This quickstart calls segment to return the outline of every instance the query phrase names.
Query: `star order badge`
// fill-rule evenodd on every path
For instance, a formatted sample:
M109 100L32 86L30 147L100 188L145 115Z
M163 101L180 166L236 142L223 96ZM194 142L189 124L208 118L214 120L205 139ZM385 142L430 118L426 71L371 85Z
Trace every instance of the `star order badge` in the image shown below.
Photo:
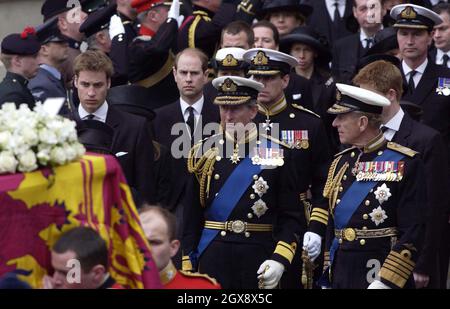
M388 200L392 195L390 192L390 190L384 182L382 185L378 187L376 191L374 192L375 196L375 198L379 201L380 205L384 202Z
M269 188L268 184L267 183L263 178L264 177L259 177L255 182L253 186L252 187L257 194L261 197L266 193Z
M376 207L378 208L372 210L372 212L368 215L372 218L371 219L375 224L377 226L382 223L384 222L384 220L388 218L384 209L381 208L381 206Z
M263 200L259 199L260 200L257 200L251 208L252 208L253 212L258 218L265 214L268 209L268 208L266 204Z

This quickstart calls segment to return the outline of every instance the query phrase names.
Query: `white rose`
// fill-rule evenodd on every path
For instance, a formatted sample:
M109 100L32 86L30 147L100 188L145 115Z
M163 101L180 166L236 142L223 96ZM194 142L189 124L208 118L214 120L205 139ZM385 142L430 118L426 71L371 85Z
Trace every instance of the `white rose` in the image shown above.
M38 168L37 163L36 157L33 151L29 150L23 154L18 157L19 161L19 163L18 170L22 172L30 172Z
M51 150L50 155L50 159L51 163L58 165L62 165L66 163L66 154L63 148L59 147L55 147Z
M64 144L63 147L64 151L65 150L67 161L70 162L76 159L77 157L77 152L75 148L72 145L68 144Z
M34 130L31 128L27 127L22 130L22 135L25 143L31 146L34 146L38 144L39 140L38 136Z
M48 163L50 159L50 153L51 149L47 147L38 147L40 148L37 154L37 157L40 165L46 166Z
M56 134L52 131L46 128L41 128L43 129L39 130L39 138L41 142L51 145L53 145L57 144L57 139Z
M77 159L80 158L84 155L86 151L85 146L78 142L75 143L71 145L73 146L75 150L77 155Z
M8 151L2 151L4 152L0 152L0 174L7 173L15 173L18 162L12 153Z
M9 148L10 143L12 135L11 134L9 131L2 131L4 132L0 132L0 147L1 149L5 149Z
M3 106L2 107L1 110L6 113L10 113L14 111L16 111L16 107L15 103L5 103L1 105Z

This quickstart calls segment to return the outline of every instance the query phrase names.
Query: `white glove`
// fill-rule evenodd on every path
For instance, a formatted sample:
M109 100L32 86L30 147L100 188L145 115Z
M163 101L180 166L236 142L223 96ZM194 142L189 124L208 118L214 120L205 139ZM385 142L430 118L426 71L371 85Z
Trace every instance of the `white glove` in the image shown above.
M125 32L125 29L122 22L121 18L117 15L116 14L112 16L110 20L109 31L110 39L112 40L115 36L126 33Z
M318 257L321 251L321 238L318 234L311 232L307 232L304 234L303 243L303 249L307 251L308 253L309 258L313 261Z
M171 18L176 20L178 24L178 27L180 27L184 19L184 15L180 15L180 4L179 0L173 0L168 13L168 18Z
M378 280L374 280L368 287L367 289L391 289L390 287Z
M258 279L263 281L264 285L264 289L274 289L277 285L279 281L280 280L285 268L282 264L276 261L272 260L267 260L262 263L257 272L259 276L257 277Z

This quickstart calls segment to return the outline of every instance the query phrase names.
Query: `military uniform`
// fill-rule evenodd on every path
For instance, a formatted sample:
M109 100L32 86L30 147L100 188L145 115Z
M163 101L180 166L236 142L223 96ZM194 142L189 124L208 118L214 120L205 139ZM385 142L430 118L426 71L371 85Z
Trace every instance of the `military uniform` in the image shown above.
M188 159L188 170L196 176L192 183L192 200L185 212L185 234L183 240L183 253L188 256L183 256L183 269L195 268L216 278L223 288L258 288L257 271L261 264L268 259L282 264L285 268L291 263L297 247L297 236L299 232L302 213L297 206L298 196L296 191L297 175L293 173L294 163L291 150L280 141L274 138L259 136L255 127L246 137L238 141L227 132L215 135L195 145L190 152ZM230 102L231 93L220 91L214 103L231 105L242 104L246 99L242 89L234 88L236 101ZM224 85L232 78L234 82L239 77L223 77ZM230 90L236 85L230 83Z
M148 96L159 105L152 105L155 108L169 104L175 101L179 98L179 92L173 76L172 69L174 65L174 55L173 51L176 47L176 42L178 31L178 25L175 19L170 18L161 25L156 33L143 25L141 25L139 35L133 41L129 47L129 82L140 85L148 88ZM157 5L162 5L162 1L137 1L132 3L132 6L136 8L138 13L143 12L149 8L147 4L153 2Z
M220 289L221 287L219 283L214 279L205 274L195 273L177 270L171 262L159 273L160 277L160 280L163 285L164 289Z
M35 101L33 96L28 88L27 89L28 80L22 76L11 72L7 72L5 77L0 84L0 106L4 103L10 102L15 103L17 107L23 103L27 104L31 109L35 106Z

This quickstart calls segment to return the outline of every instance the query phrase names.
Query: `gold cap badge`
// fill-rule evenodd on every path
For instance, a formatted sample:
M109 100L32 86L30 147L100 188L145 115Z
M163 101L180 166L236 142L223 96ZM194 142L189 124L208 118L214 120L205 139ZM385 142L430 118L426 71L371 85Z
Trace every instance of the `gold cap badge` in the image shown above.
M253 59L252 61L254 65L267 65L269 60L269 59L265 54L263 51L259 51Z
M416 19L417 15L417 14L412 7L408 6L400 13L401 18L406 19Z
M224 92L236 92L237 90L237 85L232 79L228 78L227 78L222 85L221 90Z
M232 54L228 54L222 61L222 66L227 67L233 67L238 65L238 60L235 58L234 58Z

